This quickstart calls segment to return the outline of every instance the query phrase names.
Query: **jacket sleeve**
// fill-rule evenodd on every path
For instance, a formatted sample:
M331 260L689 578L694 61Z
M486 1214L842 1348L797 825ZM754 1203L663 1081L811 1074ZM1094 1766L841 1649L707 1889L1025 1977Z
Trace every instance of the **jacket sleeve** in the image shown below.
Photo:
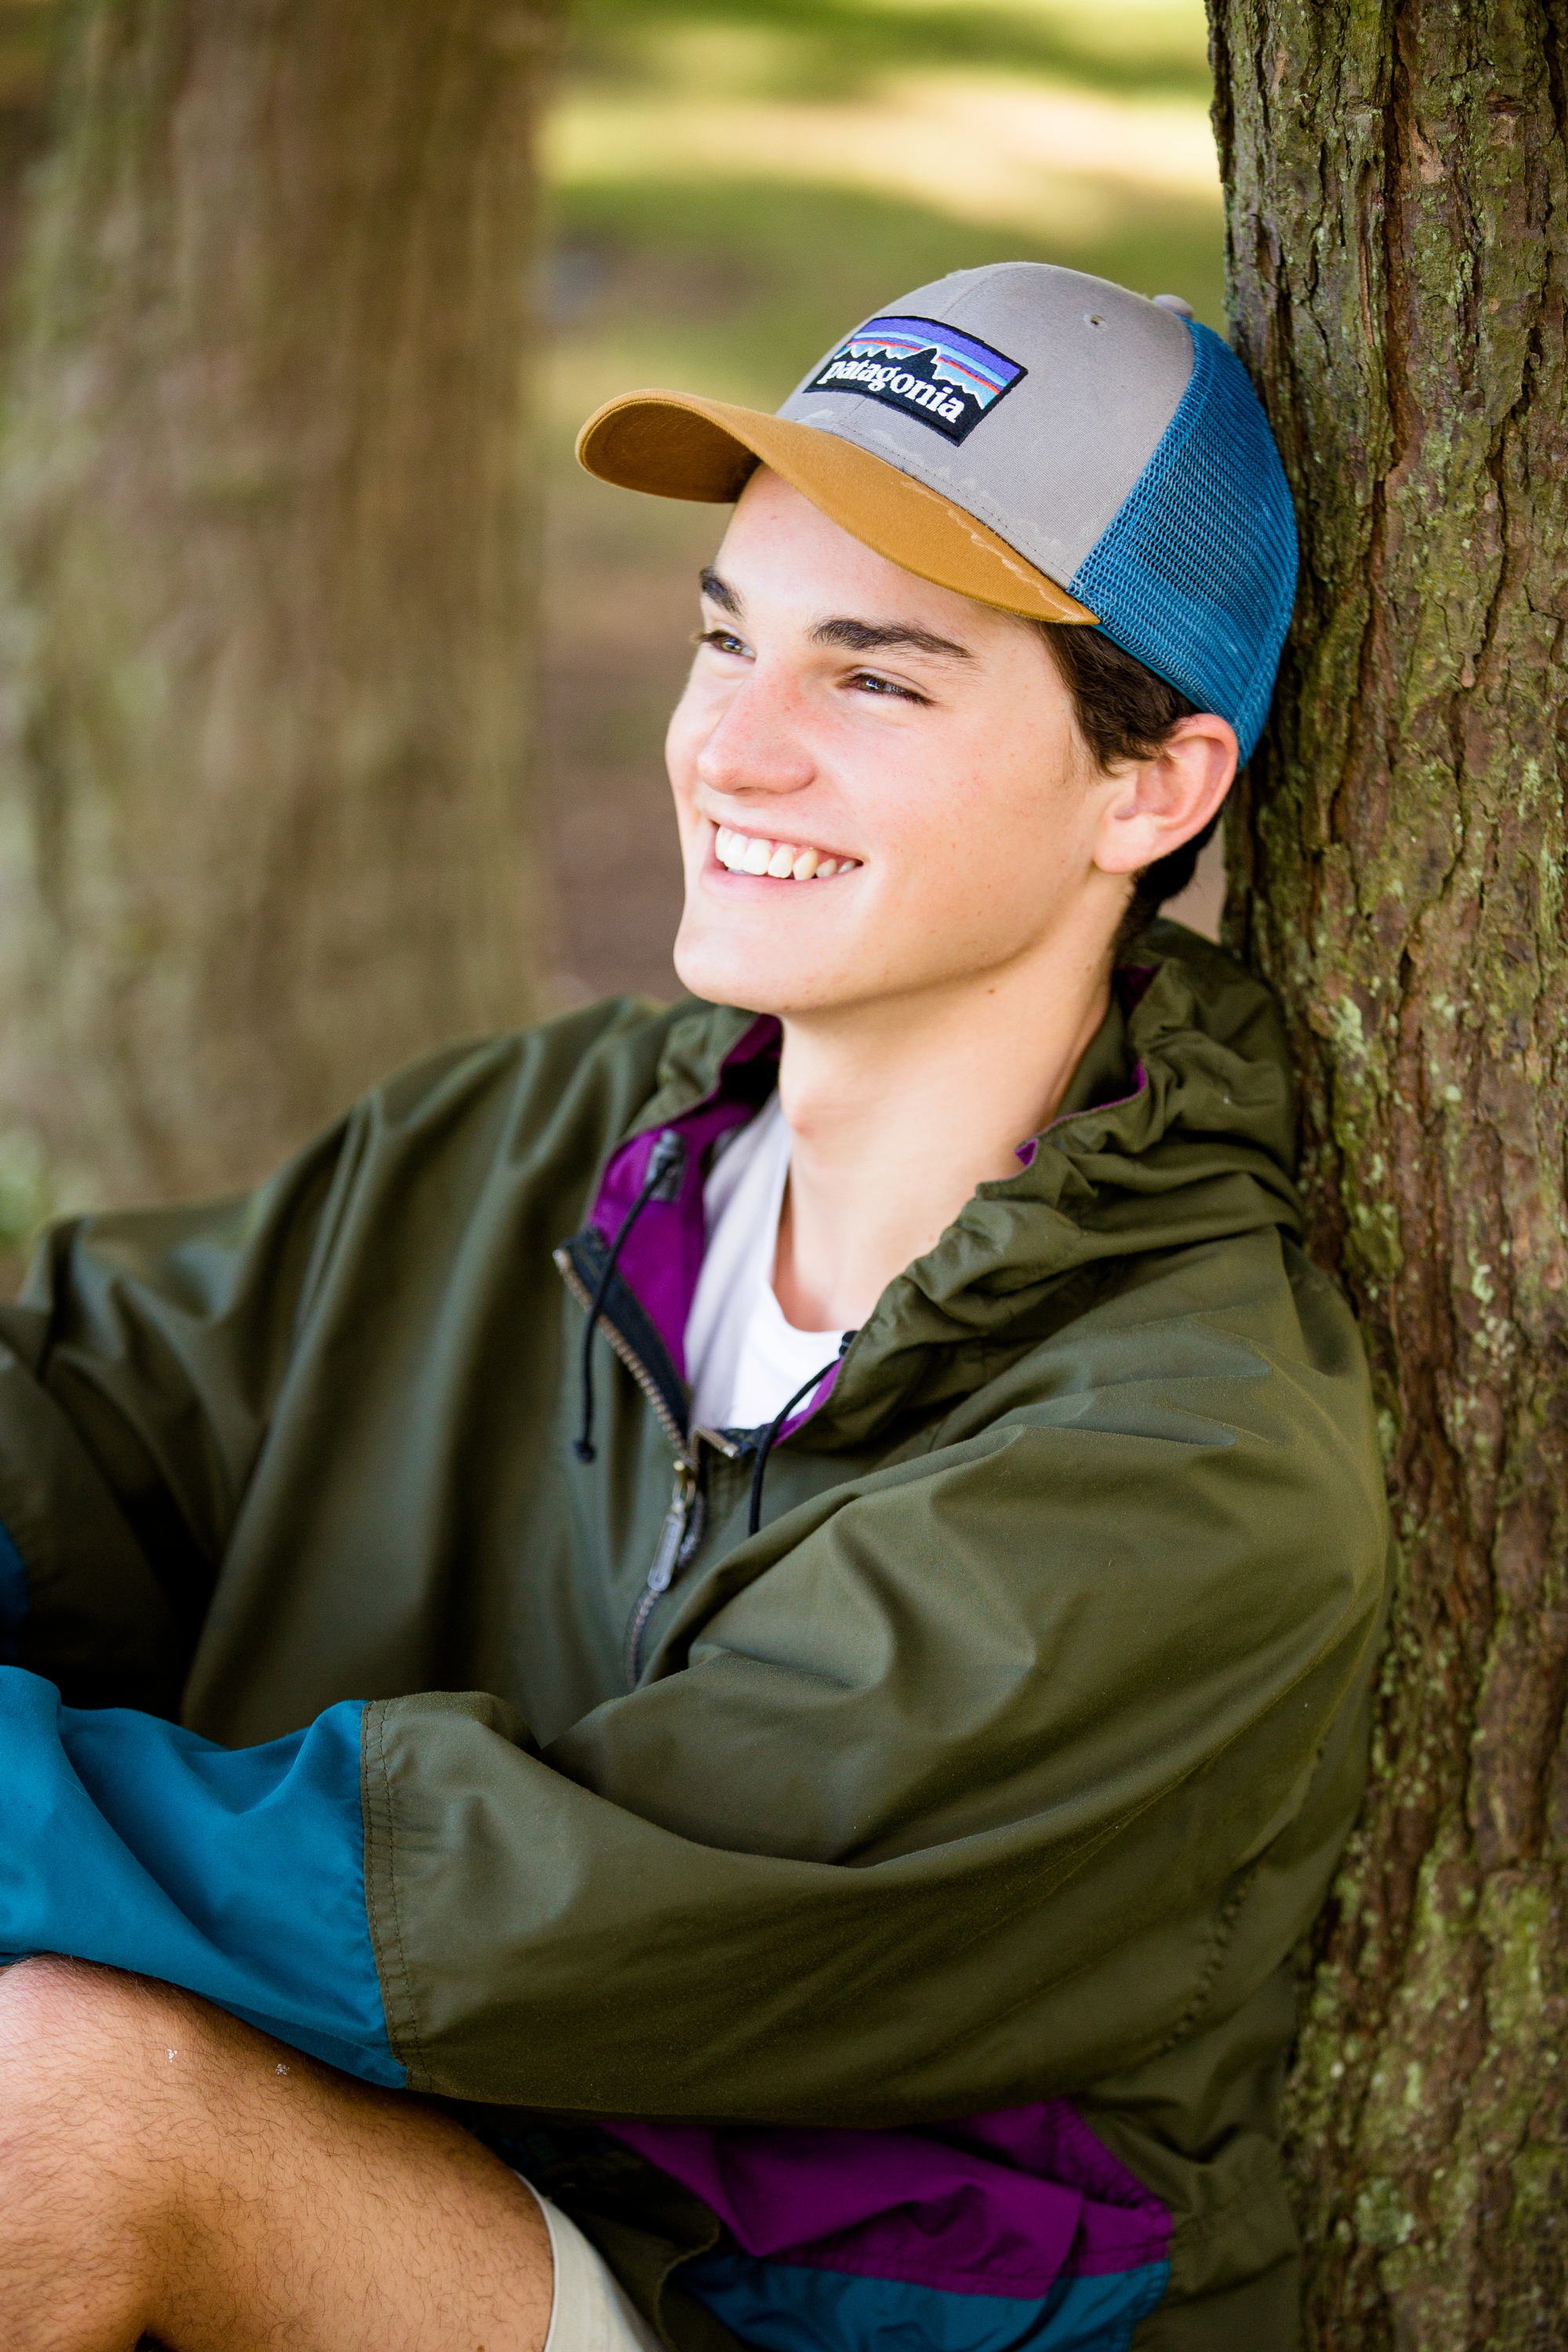
M252 1473L291 1373L330 1320L329 1293L349 1264L364 1291L385 1296L394 1234L458 1232L490 1182L506 1201L521 1138L546 1138L547 1183L533 1162L536 1206L552 1238L576 1203L598 1145L597 1121L629 1117L650 1080L668 1020L627 999L599 1003L515 1036L447 1046L388 1077L259 1189L237 1200L69 1221L46 1235L18 1304L0 1307L0 1653L57 1683L68 1703L174 1713Z
M353 1167L362 1124L352 1116L252 1195L216 1204L100 1216L66 1223L45 1236L19 1302L0 1310L0 1655L46 1675L79 1705L132 1704L162 1715L174 1713L230 1528L262 1437L323 1234Z
M64 1708L53 1686L24 1671L0 1667L0 1754L5 1758L6 1802L0 1844L0 1960L51 1950L113 1965L193 1990L285 2041L375 2083L402 2087L405 2073L388 2045L365 1912L359 1786L360 1707L336 1705L306 1730L254 1748L229 1751L174 1725L132 1710Z

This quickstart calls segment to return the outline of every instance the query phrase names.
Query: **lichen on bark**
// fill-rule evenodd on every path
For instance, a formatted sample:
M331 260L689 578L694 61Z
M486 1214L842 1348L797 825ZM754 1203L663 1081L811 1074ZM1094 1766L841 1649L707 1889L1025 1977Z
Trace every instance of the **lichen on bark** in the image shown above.
M1230 934L1284 1001L1301 1072L1304 1166L1317 1255L1338 1270L1359 1310L1379 1393L1401 1567L1380 1691L1369 1798L1319 1933L1291 2095L1292 2162L1309 2252L1308 2341L1324 2352L1397 2346L1443 2352L1562 2345L1568 2315L1568 1755L1563 1737L1568 1675L1568 1246L1564 740L1568 707L1568 110L1562 7L1511 0L1210 0L1216 126L1226 184L1233 332L1274 422L1303 524L1301 590L1268 738L1245 784L1234 841Z

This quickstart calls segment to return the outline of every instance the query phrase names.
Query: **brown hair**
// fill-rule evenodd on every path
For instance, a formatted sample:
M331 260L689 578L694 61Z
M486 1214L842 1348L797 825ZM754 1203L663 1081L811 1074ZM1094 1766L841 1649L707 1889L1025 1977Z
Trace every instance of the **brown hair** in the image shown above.
M1094 627L1037 621L1031 624L1042 636L1072 698L1076 719L1092 756L1102 768L1152 758L1162 750L1180 719L1194 714L1198 706ZM1190 841L1134 876L1133 893L1115 942L1117 953L1153 919L1163 902L1187 887L1199 856L1221 821L1220 810Z

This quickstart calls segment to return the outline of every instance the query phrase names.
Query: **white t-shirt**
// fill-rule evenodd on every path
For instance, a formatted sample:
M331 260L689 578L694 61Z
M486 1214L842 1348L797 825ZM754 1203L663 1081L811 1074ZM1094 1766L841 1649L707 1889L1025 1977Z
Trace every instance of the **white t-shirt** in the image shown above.
M772 1286L778 1227L790 1160L791 1135L776 1092L717 1160L707 1181L704 1196L708 1244L685 1332L687 1374L693 1386L692 1423L716 1428L755 1428L771 1422L802 1383L836 1359L843 1332L798 1329L786 1321Z

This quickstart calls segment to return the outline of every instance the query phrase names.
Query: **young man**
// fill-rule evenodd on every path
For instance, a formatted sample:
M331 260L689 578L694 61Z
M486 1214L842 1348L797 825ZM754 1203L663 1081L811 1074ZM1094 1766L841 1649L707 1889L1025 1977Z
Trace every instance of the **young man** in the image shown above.
M144 2332L179 2352L550 2350L993 2351L1289 2352L1298 2262L1275 2147L1295 1944L1321 1900L1356 1803L1386 1537L1368 1380L1344 1306L1300 1251L1289 1067L1268 1000L1218 951L1149 914L1183 879L1262 722L1294 582L1294 543L1279 464L1239 365L1173 307L1057 268L1009 264L924 287L837 345L774 419L677 394L632 394L589 424L584 461L639 489L739 503L703 589L703 631L668 748L688 879L678 964L699 1005L606 1004L395 1077L252 1199L63 1227L0 1328L0 1502L16 1666L0 1672L0 1952L37 1956L0 1979L0 2296L20 2352L127 2352Z

